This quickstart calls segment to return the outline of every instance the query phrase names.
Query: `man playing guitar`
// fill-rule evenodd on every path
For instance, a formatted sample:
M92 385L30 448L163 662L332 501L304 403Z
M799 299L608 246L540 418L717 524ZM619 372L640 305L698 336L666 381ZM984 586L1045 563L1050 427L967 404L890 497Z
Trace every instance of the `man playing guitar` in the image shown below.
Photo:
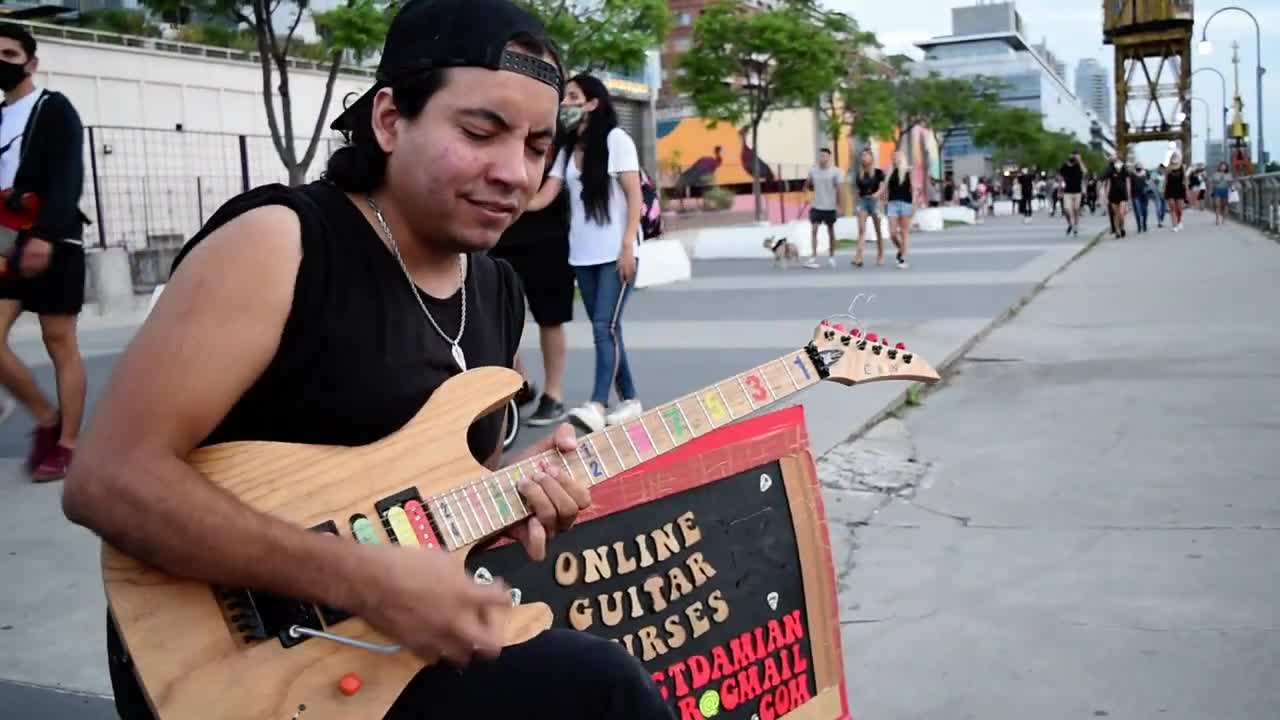
M117 367L82 441L64 490L64 513L125 553L168 573L222 585L255 588L348 611L423 658L446 657L417 675L387 714L387 718L674 718L640 662L612 641L581 632L553 630L501 651L502 631L492 611L511 602L500 584L478 585L436 550L334 541L253 510L215 487L183 460L195 447L242 439L353 446L383 438L409 421L438 386L466 366L511 365L524 327L524 299L512 268L485 255L538 191L563 89L563 71L539 21L507 0L409 0L390 26L374 86L333 123L349 140L329 161L325 179L298 187L262 186L228 201L182 250L165 291ZM544 560L546 538L569 528L591 497L583 486L551 466L520 488L533 517L513 533L535 561ZM108 650L118 712L126 720L152 717L110 617ZM472 455L492 469L501 465L502 409L474 423L467 435ZM564 425L537 451L577 446L570 426Z

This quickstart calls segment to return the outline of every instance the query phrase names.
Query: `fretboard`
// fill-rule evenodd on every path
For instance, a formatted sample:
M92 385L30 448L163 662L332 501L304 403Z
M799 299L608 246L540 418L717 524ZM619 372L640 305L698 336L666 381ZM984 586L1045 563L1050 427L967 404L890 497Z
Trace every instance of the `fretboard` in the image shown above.
M801 349L644 412L639 418L578 438L577 452L546 451L443 494L426 499L444 545L452 550L492 535L531 515L517 488L521 477L530 478L542 463L556 467L591 487L677 448L716 429L740 419L819 382L821 378L807 351Z

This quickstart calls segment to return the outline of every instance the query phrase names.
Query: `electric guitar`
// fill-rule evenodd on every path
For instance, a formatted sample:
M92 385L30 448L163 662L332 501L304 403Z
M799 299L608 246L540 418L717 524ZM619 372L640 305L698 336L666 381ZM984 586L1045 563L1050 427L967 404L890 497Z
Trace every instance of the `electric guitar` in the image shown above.
M352 448L267 442L233 442L197 449L187 460L208 479L253 508L312 531L333 533L344 541L418 546L447 552L462 569L471 550L530 515L515 487L543 459L592 486L827 379L847 386L893 379L935 383L940 377L927 361L899 344L824 319L804 347L644 413L639 419L580 437L577 452L551 450L493 473L474 461L465 434L474 420L503 406L521 386L522 376L508 368L484 367L469 370L441 384L407 426L374 443ZM104 543L101 561L106 595L138 677L158 720L318 720L382 718L417 671L432 663L398 647L358 618L337 610L242 588L225 588L171 576L145 566ZM543 603L520 604L515 592L507 621L506 646L526 641L552 625L551 609Z
M17 237L20 231L26 230L33 226L39 215L40 204L36 194L26 193L15 197L11 188L0 191L0 277L16 274L18 270L19 256L17 245Z

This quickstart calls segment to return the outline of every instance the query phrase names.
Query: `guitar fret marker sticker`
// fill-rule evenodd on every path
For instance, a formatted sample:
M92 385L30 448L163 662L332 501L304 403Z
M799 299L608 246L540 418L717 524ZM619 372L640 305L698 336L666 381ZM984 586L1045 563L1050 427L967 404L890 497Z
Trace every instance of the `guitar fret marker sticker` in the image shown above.
M725 405L721 399L720 393L714 389L701 395L705 407L712 421L717 425L723 424L729 422L731 418Z
M662 416L667 422L668 427L673 439L680 440L686 437L687 431L681 417L681 412L678 406L674 405L662 412Z
M585 461L592 478L597 479L603 478L605 474L602 461L599 458L592 443L588 440L578 447Z
M764 380L760 374L754 372L741 377L749 391L752 401L757 404L767 402L770 398L770 392L767 387Z
M642 421L638 421L626 427L626 431L633 445L639 460L639 455L653 452L653 446L646 429L644 427Z

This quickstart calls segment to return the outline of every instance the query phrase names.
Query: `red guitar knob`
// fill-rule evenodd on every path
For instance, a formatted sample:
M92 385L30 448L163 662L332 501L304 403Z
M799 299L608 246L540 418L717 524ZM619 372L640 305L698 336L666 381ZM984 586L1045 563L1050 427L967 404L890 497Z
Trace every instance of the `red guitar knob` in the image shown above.
M898 342L895 346L896 349L901 350L905 349L905 344L901 342Z
M874 343L878 340L878 335L875 333L871 333L866 336L867 341Z
M837 324L834 326L836 330L840 332L844 332L844 326L841 324Z
M856 328L852 330L850 334L854 337L858 337L862 334L860 330Z
M357 673L349 672L342 677L338 684L339 691L344 695L349 697L358 693L362 686L362 681Z

